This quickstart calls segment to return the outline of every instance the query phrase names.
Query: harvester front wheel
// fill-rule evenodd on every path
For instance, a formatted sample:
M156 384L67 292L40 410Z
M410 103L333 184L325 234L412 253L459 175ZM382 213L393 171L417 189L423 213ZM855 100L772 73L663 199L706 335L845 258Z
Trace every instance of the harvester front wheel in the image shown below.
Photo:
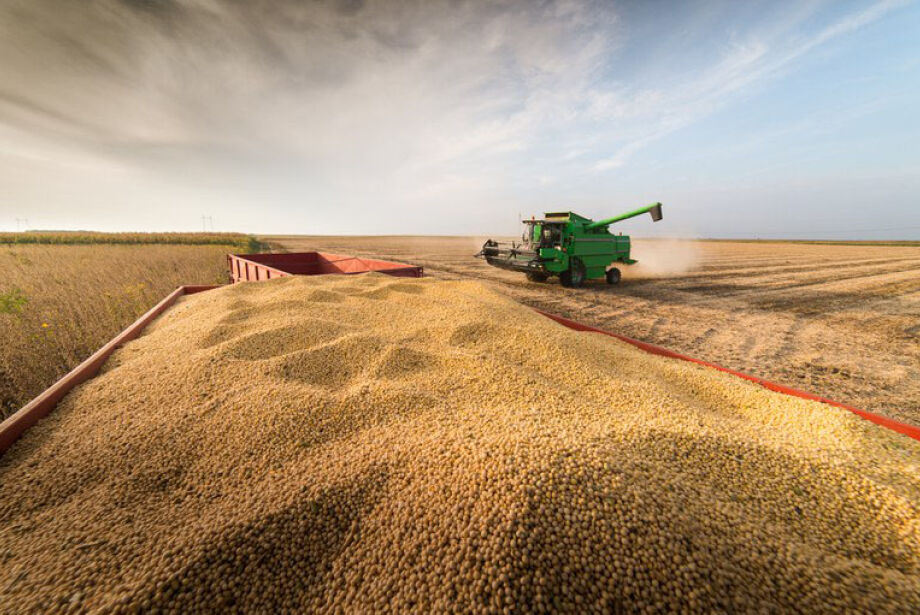
M621 273L619 269L614 267L606 272L606 277L607 283L613 285L619 283L621 277Z
M526 272L526 277L528 281L538 283L542 283L546 281L548 277L547 275L539 272Z
M560 273L559 275L561 285L568 288L577 288L583 284L585 277L585 270L584 266L579 259L573 257L569 269Z

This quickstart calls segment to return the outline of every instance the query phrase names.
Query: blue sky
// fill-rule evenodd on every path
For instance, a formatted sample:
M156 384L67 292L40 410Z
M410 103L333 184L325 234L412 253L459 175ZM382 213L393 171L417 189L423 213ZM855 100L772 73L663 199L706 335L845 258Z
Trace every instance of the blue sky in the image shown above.
M29 227L116 230L194 230L208 214L216 229L268 233L513 234L520 216L567 208L595 218L656 200L665 203L665 221L653 226L644 218L623 225L639 235L882 239L920 239L920 8L916 2L432 2L226 3L215 0L181 0L68 3L36 0L0 6L0 228L15 229L17 218L29 219Z

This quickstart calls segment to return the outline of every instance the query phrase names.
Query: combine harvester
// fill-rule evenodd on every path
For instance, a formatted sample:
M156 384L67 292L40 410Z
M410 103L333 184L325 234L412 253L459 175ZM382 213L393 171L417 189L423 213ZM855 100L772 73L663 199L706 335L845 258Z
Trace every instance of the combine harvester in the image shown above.
M544 218L524 221L526 228L521 243L488 240L476 256L484 258L492 266L525 273L529 281L544 282L551 276L558 275L560 283L566 287L579 287L586 279L605 278L610 285L620 282L621 273L614 263L629 265L637 262L630 257L631 237L621 234L615 235L607 228L612 224L647 213L657 222L662 219L662 203L654 204L598 221L594 221L572 212L545 213Z

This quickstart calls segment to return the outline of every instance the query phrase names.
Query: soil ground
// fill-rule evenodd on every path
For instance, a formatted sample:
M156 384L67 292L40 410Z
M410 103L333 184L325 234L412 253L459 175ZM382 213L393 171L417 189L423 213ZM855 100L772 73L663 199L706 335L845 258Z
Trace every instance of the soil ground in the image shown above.
M783 242L755 242L634 240L633 255L641 263L624 268L621 284L609 287L603 280L592 281L579 289L563 289L554 278L543 284L528 282L523 275L492 268L473 256L485 239L470 237L268 237L276 246L291 251L320 250L403 261L424 266L427 274L446 279L479 279L523 303L639 339L920 426L920 247L860 244L814 244Z

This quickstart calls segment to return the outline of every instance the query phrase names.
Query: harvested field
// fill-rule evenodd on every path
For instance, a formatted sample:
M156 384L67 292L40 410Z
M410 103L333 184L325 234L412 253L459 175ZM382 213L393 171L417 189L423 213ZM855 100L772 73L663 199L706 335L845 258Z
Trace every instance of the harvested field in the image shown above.
M0 245L0 415L0 419L10 415L81 362L180 284L215 284L227 281L225 254L240 245ZM112 241L134 237L111 234L105 238Z
M581 289L564 289L556 283L532 284L522 275L495 269L472 257L486 238L460 237L287 237L270 239L290 250L322 250L397 260L423 265L427 274L443 279L477 279L521 302L607 329L920 426L920 245L832 245L780 242L753 242L634 240L634 256L641 264L624 270L624 281L612 288L598 280Z
M158 610L162 612L244 611L509 611L634 612L696 611L918 612L920 596L920 444L830 406L781 395L710 369L646 354L608 337L567 330L477 283L367 275L285 279L238 285L184 298L139 338L114 355L101 375L76 390L0 459L0 587L5 612Z

